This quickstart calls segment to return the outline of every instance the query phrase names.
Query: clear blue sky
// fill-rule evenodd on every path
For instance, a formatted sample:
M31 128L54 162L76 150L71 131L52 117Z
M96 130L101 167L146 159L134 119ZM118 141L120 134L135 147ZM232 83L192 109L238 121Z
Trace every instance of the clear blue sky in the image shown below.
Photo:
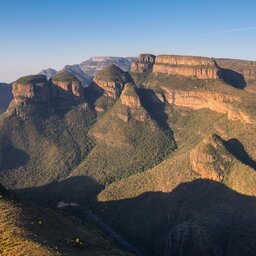
M174 1L170 0L0 0L0 81L10 82L23 75L36 73L45 68L51 67L59 70L66 64L77 64L91 56L136 56L143 52L155 53L200 55L206 56L240 58L256 60L256 0L178 0Z

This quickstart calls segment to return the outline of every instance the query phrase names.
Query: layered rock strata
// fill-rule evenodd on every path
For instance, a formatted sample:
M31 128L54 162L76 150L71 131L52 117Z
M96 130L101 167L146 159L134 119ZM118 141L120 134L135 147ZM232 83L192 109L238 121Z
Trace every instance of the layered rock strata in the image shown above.
M54 93L58 95L62 93L64 95L72 97L74 99L82 99L84 96L84 89L81 82L74 76L69 73L65 71L61 71L63 72L56 73L58 74L52 78L52 83L58 90Z
M141 54L140 56L136 58L136 59L131 65L131 72L137 73L141 73L151 71L155 62L155 55L149 54Z
M109 98L115 99L120 96L124 86L128 81L129 83L131 79L128 74L128 73L125 72L118 67L114 65L109 65L111 66L106 67L99 71L97 71L93 79L94 85L95 86L99 88L104 94L104 96L111 97Z
M198 79L218 79L219 77L218 75L219 69L214 59L202 57L179 56L171 55L160 55L156 57L154 66L153 67L153 73L163 73L171 75L179 75L189 77L194 77Z
M206 91L189 91L175 90L163 87L166 93L165 94L168 103L174 106L180 107L184 107L189 108L194 110L198 110L206 108L219 113L226 114L229 120L238 120L244 123L248 124L252 123L251 117L246 113L239 109L239 108L235 105L241 101L239 97L231 96L219 93Z
M214 134L210 138L202 140L203 142L190 152L190 161L192 170L198 173L203 178L211 179L217 181L222 181L229 171L232 161L233 157L228 151L225 147L224 142L219 136Z

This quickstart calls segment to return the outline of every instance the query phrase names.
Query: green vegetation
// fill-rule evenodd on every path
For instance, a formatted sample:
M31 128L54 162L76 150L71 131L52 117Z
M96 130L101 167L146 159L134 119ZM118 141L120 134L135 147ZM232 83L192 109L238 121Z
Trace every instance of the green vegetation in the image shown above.
M99 79L103 81L108 81L120 83L125 83L131 81L131 79L130 75L126 72L125 72L115 65L110 65L96 72L95 77L95 78Z
M77 83L81 83L76 77L68 72L64 71L61 71L57 73L52 79L53 82L63 82L74 83L72 82Z
M175 147L175 144L172 136L160 129L154 121L150 119L144 122L137 121L132 118L126 123L117 116L122 107L126 108L122 111L127 111L127 108L121 104L120 99L107 113L101 116L90 132L91 135L96 138L97 144L86 159L79 165L72 175L84 175L92 177L99 182L105 184L121 179L137 172L141 172L156 165L169 155ZM142 109L138 111L146 111Z
M137 97L137 94L136 89L137 89L134 83L127 83L125 86L125 91L123 91L123 95L126 96L133 96Z
M45 76L41 75L29 75L31 76L26 76L22 77L16 81L16 83L23 84L34 84L47 83L47 80Z
M41 256L68 255L78 255L76 256L89 255L93 256L102 255L114 255L119 256L130 255L130 254L123 252L115 247L112 242L105 238L101 232L94 226L87 221L83 221L83 224L74 218L64 216L59 210L59 212L29 204L20 203L2 194L0 189L0 254L3 256L22 256L26 255Z
M90 151L94 145L94 141L87 136L87 131L94 122L96 117L85 103L73 107L61 118L54 113L47 117L42 117L38 116L34 119L23 121L17 117L7 118L2 115L0 122L0 139L4 142L3 153L3 166L4 176L2 180L5 186L16 187L16 188L37 186L47 184L59 179L64 178L71 172Z

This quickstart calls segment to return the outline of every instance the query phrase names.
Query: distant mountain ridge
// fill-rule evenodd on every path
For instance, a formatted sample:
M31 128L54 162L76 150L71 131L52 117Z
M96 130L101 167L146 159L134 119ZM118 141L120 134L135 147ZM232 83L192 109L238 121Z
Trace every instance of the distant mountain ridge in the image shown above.
M68 65L64 66L63 71L66 71L77 77L82 83L84 87L87 87L91 82L94 75L96 71L100 70L105 67L111 65L115 65L120 68L124 71L129 71L132 63L135 59L136 58L130 57L116 57L104 56L100 56L98 57L92 57L89 59L80 63L81 64ZM43 70L39 73L46 76L48 80L52 77L58 72L50 67L49 69Z

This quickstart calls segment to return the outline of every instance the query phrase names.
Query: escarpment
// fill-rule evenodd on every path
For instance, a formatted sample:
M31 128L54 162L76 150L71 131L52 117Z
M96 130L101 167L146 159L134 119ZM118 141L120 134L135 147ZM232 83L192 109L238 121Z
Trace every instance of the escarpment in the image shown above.
M141 73L151 71L155 62L155 57L157 56L150 54L141 54L140 56L136 58L136 59L131 65L131 72L137 73Z
M163 73L171 75L179 75L189 77L194 77L198 79L219 79L218 73L219 69L215 61L215 60L209 58L203 57L178 56L172 55L160 55L156 57L154 66L153 67L153 73Z
M184 107L189 108L194 110L198 110L206 108L219 113L226 114L229 120L238 120L244 123L248 124L252 124L252 119L248 114L241 110L235 105L241 102L241 100L239 97L227 95L215 92L205 91L191 91L175 90L164 87L162 87L166 93L166 98L169 104L179 107Z

